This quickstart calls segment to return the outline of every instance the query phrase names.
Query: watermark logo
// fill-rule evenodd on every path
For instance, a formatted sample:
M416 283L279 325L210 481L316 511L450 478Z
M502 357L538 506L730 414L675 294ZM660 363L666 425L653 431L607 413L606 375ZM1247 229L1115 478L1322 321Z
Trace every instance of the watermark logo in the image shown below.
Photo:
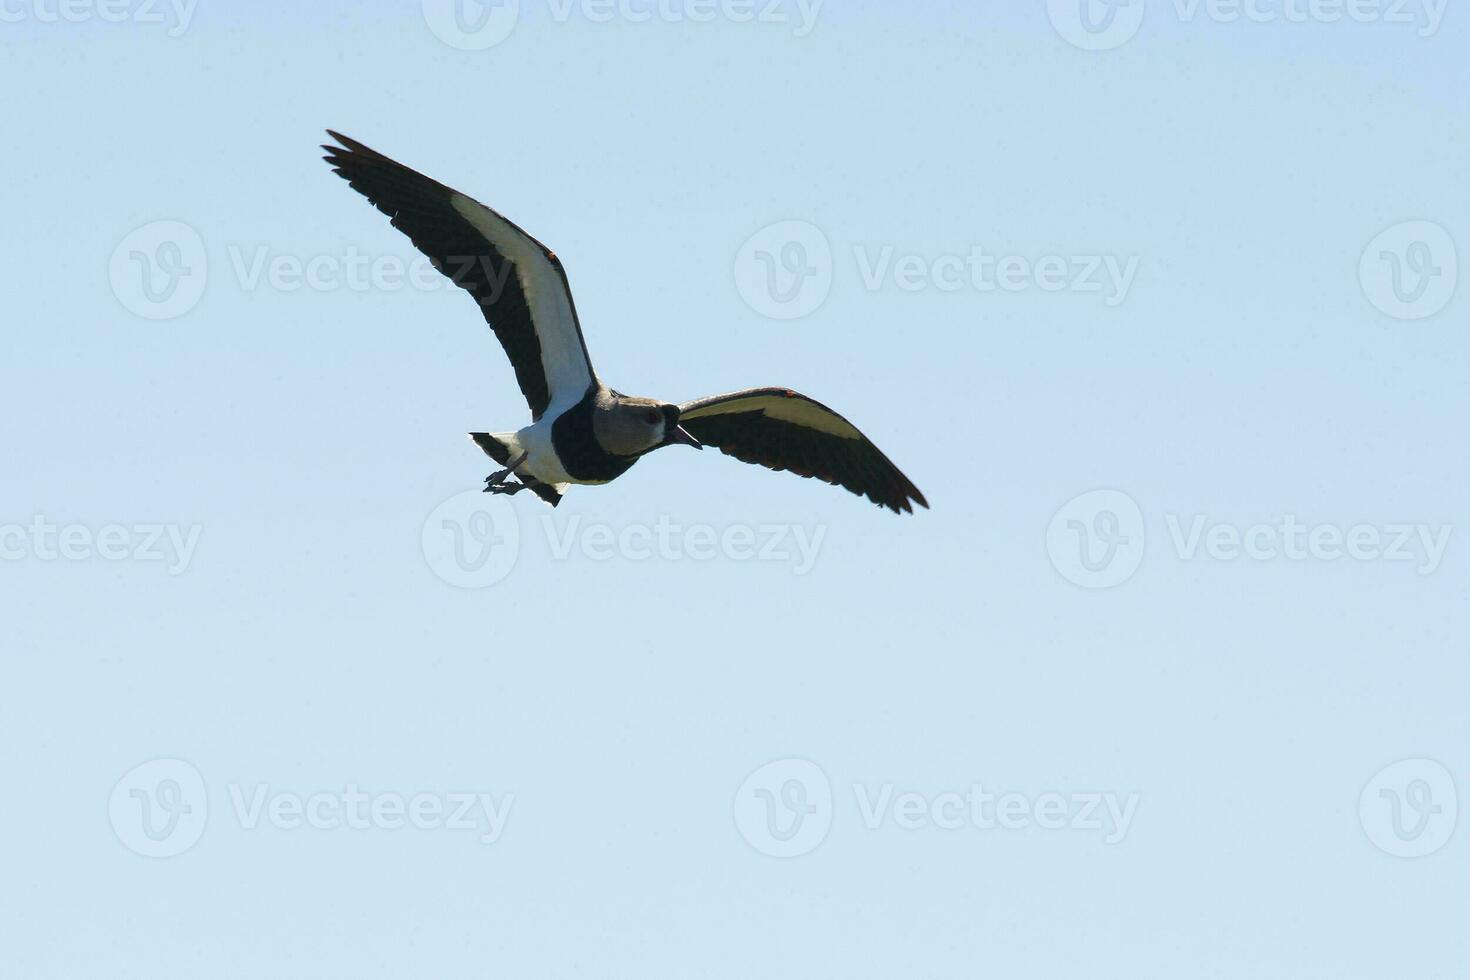
M520 552L521 532L519 520L514 507L506 497L486 494L481 491L465 491L446 500L433 510L425 521L421 533L421 546L427 564L443 581L458 588L475 589L492 586L506 578L514 568Z
M1119 47L1131 39L1139 31L1144 15L1144 0L1047 0L1048 17L1057 33L1069 43L1083 50L1096 51L1108 50Z
M1335 24L1346 20L1361 25L1381 24L1413 27L1420 38L1429 38L1439 31L1448 0L1267 0L1172 0L1156 3L1156 8L1171 13L1179 23L1189 25L1204 21L1224 25L1243 23L1256 25L1277 24ZM1145 0L1047 0L1048 16L1058 35L1077 48L1092 51L1111 50L1131 40L1138 32L1144 14Z
M1294 512L1248 524L1215 520L1202 513L1164 513L1164 538L1178 561L1208 560L1227 563L1245 559L1257 562L1285 561L1330 563L1338 561L1412 563L1418 576L1435 574L1444 561L1454 529L1453 524L1420 522L1361 522L1349 524L1303 521ZM1081 587L1099 589L1120 585L1135 574L1144 556L1148 535L1140 507L1129 495L1117 490L1093 490L1071 499L1056 512L1046 530L1047 553L1054 568L1067 580Z
M825 840L832 823L832 790L826 775L815 763L800 758L788 758L767 763L748 775L735 793L734 816L737 829L748 844L760 853L779 858L796 857L811 852Z
M740 248L735 258L734 273L737 289L748 306L757 313L776 320L795 320L813 313L827 298L832 285L833 265L830 243L821 229L806 221L788 220L766 226L749 237Z
M214 272L245 294L267 290L288 295L305 289L321 293L343 291L397 294L407 290L439 293L471 280L488 284L492 299L506 287L513 267L507 262L495 262L485 255L444 256L440 268L426 255L371 254L351 245L338 252L303 255L259 245L247 247L235 242L224 245L226 260ZM210 271L207 245L193 227L178 221L154 221L134 231L114 250L108 271L115 295L126 308L149 319L172 319L192 311L202 297Z
M1457 793L1451 773L1441 763L1427 759L1408 759L1391 764L1378 772L1365 786L1359 799L1359 814L1363 830L1373 844L1391 856L1409 858L1426 856L1440 850L1451 838L1457 822Z
M208 260L203 240L196 230L181 221L163 220L148 223L133 231L117 245L109 262L109 278L114 295L125 308L136 315L151 320L166 320L181 316L193 309L203 296L208 279Z
M924 252L878 243L854 243L848 253L835 254L826 233L810 222L793 220L768 225L751 235L736 252L733 265L734 284L745 303L760 315L784 322L811 315L829 298L839 264L851 271L860 288L869 293L934 291L949 294L964 290L987 296L1033 292L1098 297L1109 308L1126 302L1143 266L1138 253L1050 252L1035 254L995 251L977 243L955 252ZM510 283L511 265L479 255L448 256L437 266L428 256L365 252L352 244L339 251L302 254L258 244L227 243L211 270L205 241L183 222L159 221L136 230L115 250L109 271L115 293L126 308L153 320L184 316L200 302L209 276L246 293L353 292L440 292L470 280L486 283L494 296Z
M1118 490L1100 489L1083 493L1064 504L1054 515L1047 529L1046 546L1053 567L1067 580L1084 588L1101 589L1119 585L1131 578L1140 566L1145 552L1146 534L1141 508L1129 495Z
M226 249L236 286L246 292L254 292L264 287L277 292L290 293L306 288L318 292L339 291L397 293L409 288L419 292L438 292L453 288L460 282L475 281L487 284L491 293L484 300L491 303L504 290L511 271L510 262L493 263L487 256L443 256L441 272L428 257L420 254L406 260L395 254L369 255L350 245L340 254L321 253L305 257L289 253L272 253L267 246L256 246L248 251L238 244L229 244Z
M890 780L873 787L859 780L849 784L859 824L872 833L892 828L908 832L936 830L1068 831L1094 833L1108 846L1122 842L1130 830L1140 802L1138 793L1092 792L1043 792L1033 795L1016 792L993 792L977 781L962 790L932 792L902 789ZM835 806L831 784L821 767L806 759L786 758L771 762L750 773L737 789L734 802L735 824L742 838L756 851L773 857L797 857L811 852L826 839L833 823Z
M265 827L281 832L356 830L360 831L441 830L473 833L480 844L495 844L504 832L516 796L512 793L464 792L367 792L351 781L341 788L309 793L277 789L264 782L226 784L230 805L226 812L243 832ZM208 793L202 774L192 765L176 758L152 759L128 772L114 787L109 802L109 820L118 839L131 851L149 857L172 857L191 849L200 840L210 813Z
M161 858L176 856L192 848L203 834L208 816L208 801L203 777L193 765L181 759L154 759L130 770L116 784L109 799L108 814L113 831L124 846L143 856Z
M651 522L633 521L617 525L588 521L576 513L565 517L546 512L537 518L522 517L507 497L468 490L443 502L427 517L421 532L422 551L429 566L444 581L459 588L478 589L496 585L510 575L529 544L541 548L547 561L709 561L752 562L784 567L801 577L813 570L826 537L827 526L786 523L713 525L706 523L680 523L663 514Z
M890 288L907 294L930 290L946 293L968 290L982 294L1037 292L1100 295L1107 306L1116 307L1127 299L1143 261L1139 254L1047 253L1035 256L991 251L981 244L972 244L965 251L933 254L901 250L892 244L855 243L851 248L852 267L863 290L873 294ZM833 282L834 254L825 233L807 221L782 221L759 230L738 249L735 262L735 280L739 293L751 310L773 319L794 320L814 312L828 298Z
M504 42L514 30L519 20L519 0L422 0L423 16L432 33L447 45L462 50L485 50Z
M1359 279L1364 293L1371 304L1381 312L1396 319L1413 320L1433 316L1448 305L1455 291L1458 275L1457 253L1453 240L1446 230L1435 222L1416 220L1399 223L1381 232L1368 243L1359 261Z

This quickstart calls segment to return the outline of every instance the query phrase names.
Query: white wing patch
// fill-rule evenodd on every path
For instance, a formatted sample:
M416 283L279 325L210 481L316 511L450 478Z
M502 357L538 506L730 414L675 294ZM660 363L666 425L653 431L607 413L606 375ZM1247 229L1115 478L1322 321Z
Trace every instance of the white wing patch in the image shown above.
M542 366L550 397L547 414L554 417L561 408L569 407L581 399L594 381L579 334L570 296L562 276L538 244L500 215L459 192L451 195L452 206L502 254L513 263L528 304L533 325L540 345Z
M743 398L737 398L697 407L681 412L681 419L695 419L708 416L731 414L760 410L768 417L843 438L856 440L863 438L859 430L834 413L804 398L764 394Z

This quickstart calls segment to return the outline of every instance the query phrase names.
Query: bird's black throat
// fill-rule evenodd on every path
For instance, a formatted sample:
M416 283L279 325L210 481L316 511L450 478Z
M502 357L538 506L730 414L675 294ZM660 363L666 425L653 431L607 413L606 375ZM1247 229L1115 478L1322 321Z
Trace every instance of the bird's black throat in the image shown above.
M593 425L598 389L595 385L577 404L562 414L553 422L552 433L553 447L565 471L577 480L605 482L614 479L631 468L638 458L615 455L602 448L595 438Z

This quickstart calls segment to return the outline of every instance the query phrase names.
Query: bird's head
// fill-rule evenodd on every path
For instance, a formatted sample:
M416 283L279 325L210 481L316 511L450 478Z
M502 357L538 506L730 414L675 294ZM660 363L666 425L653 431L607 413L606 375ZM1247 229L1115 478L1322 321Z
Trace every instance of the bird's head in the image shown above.
M614 455L636 456L667 445L682 444L702 449L702 445L679 424L679 406L652 399L613 394L593 415L594 436L603 448Z

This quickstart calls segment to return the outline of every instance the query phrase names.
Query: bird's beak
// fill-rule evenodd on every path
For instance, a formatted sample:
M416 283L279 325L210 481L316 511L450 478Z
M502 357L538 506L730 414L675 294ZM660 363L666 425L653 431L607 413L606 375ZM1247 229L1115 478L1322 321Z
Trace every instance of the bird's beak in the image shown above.
M680 444L687 445L697 449L702 449L703 445L681 426L676 426L673 431L668 434L665 441L665 445Z

